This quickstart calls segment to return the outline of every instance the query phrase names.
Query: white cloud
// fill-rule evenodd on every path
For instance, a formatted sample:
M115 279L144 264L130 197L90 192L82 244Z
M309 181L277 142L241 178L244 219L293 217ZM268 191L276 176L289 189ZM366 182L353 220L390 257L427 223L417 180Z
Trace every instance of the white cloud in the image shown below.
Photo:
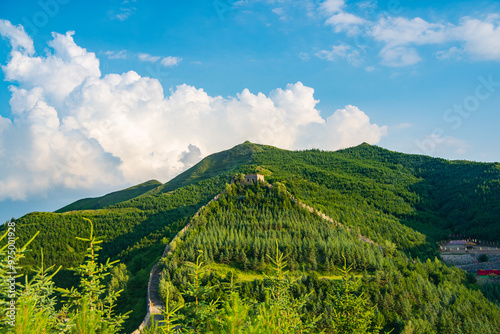
M17 26L13 26L11 22L4 20L0 20L0 34L9 40L13 49L14 50L31 55L35 53L33 42L30 38L26 33L24 29L21 25Z
M170 56L166 57L161 60L161 64L166 67L172 67L178 65L182 60L182 58L178 57L177 57Z
M416 48L411 45L439 44L446 42L450 38L449 26L430 23L418 17L410 20L402 17L391 17L387 18L381 18L371 29L370 33L376 41L386 43L380 52L382 60L382 64L389 66L406 66L415 64L421 61L421 59Z
M443 60L468 58L474 60L489 60L500 61L500 14L487 14L480 18L463 17L458 25L448 22L430 22L418 17L408 18L397 16L382 16L374 20L366 19L358 15L347 12L344 0L329 0L319 3L318 10L327 16L324 23L333 27L336 33L344 32L351 36L358 36L363 33L363 37L380 43L381 64L388 66L406 66L415 64L422 61L417 47L428 45L445 45L448 49L434 52L437 59ZM373 1L366 1L356 4L359 9L371 9L375 6ZM328 59L325 53L323 59Z
M0 164L0 199L23 199L32 196L41 196L55 187L76 188L93 188L104 185L116 187L153 178L165 181L191 166L204 156L230 147L246 140L291 149L310 147L333 149L358 144L364 141L375 143L385 134L385 127L373 124L364 112L353 106L338 110L325 120L316 108L318 101L314 99L314 89L297 82L274 90L267 94L259 93L255 94L246 89L230 98L209 95L203 90L184 84L173 89L166 95L158 79L142 77L134 71L118 74L109 74L101 77L98 60L94 54L76 45L71 32L63 35L55 33L49 45L53 50L44 57L36 57L14 50L8 64L3 67L7 79L12 82L11 115L12 121L0 117L0 155L9 156L8 163Z
M119 51L107 51L103 53L110 59L126 59L127 57L127 52L126 50L123 50Z
M366 1L362 1L357 3L357 7L364 10L371 10L377 7L377 2L374 0L368 0Z
M145 62L151 62L153 63L159 60L162 57L157 56L153 56L149 54L145 53L139 53L138 56L139 60Z
M497 15L490 15L485 21L469 18L464 18L460 26L457 27L454 32L457 39L463 41L463 50L471 56L472 58L480 60L491 60L500 61L500 24Z
M318 58L330 61L335 61L339 59L343 59L347 61L351 65L357 66L361 65L362 61L361 55L358 50L352 50L351 47L344 44L337 45L333 45L331 50L321 50L315 54Z
M325 23L334 27L334 31L338 33L339 32L346 31L349 35L354 35L360 32L359 26L365 23L365 20L359 17L349 13L341 12L334 15L327 19Z
M382 64L388 66L396 67L412 65L419 63L421 59L417 52L415 48L411 48L400 46L396 47L391 48L387 47L381 50L380 55L382 58Z
M342 32L346 32L350 35L354 35L360 32L359 26L366 22L365 20L357 16L347 12L343 11L345 4L345 0L326 0L319 5L319 10L324 16L328 16L328 18L325 23L325 24L333 27L336 33Z
M453 46L447 50L441 50L436 52L436 58L440 60L449 60L453 59L460 60L465 52L463 50L457 47Z
M303 61L309 61L310 59L310 55L308 53L304 52L300 52L298 55L299 59Z
M294 127L297 126L306 125L312 123L324 123L323 119L315 108L316 104L320 101L314 99L314 89L309 87L304 86L300 81L295 84L288 84L285 90L279 88L270 93L270 98L273 102L276 108L286 111L285 119L287 123Z
M124 21L128 19L136 10L136 8L132 6L132 3L137 2L134 0L126 0L122 1L121 6L118 11L118 13L116 13L112 12L112 18L117 19L123 22Z
M353 146L359 143L360 138L363 138L362 141L372 144L378 143L387 132L387 126L379 126L370 122L369 116L355 106L349 105L344 109L340 109L327 119L328 134L332 137L330 144L331 145L336 142L332 148L336 148Z
M421 60L415 46L428 45L434 44L439 45L447 43L459 43L459 46L455 45L444 51L436 51L436 57L441 60L460 59L465 55L475 60L493 60L500 61L500 27L497 15L490 15L483 21L466 17L458 26L450 23L430 23L420 18L408 19L400 17L381 19L373 26L371 33L375 40L386 43L381 52L384 64L394 66L403 66L413 64ZM390 58L397 59L393 64Z
M381 126L372 123L367 115L357 107L349 105L342 109L336 110L326 121L324 124L310 124L302 130L301 136L304 137L300 145L304 148L318 147L326 149L333 150L354 146L362 142L366 142L371 144L375 144L379 142L383 136L387 135L387 126Z
M350 48L349 46L342 44L338 44L340 45L334 45L331 50L321 50L315 54L318 58L330 61L334 61L339 58L345 58Z
M449 26L441 24L430 23L420 18L408 19L401 17L391 17L387 18L382 18L371 28L371 33L375 40L385 42L389 47L393 47L412 44L420 45L431 44L437 44L445 42L449 39Z
M5 151L3 141L4 135L7 139L8 134L6 134L6 131L10 128L12 124L10 120L1 116L0 117L0 158L4 157L3 156Z
M277 7L279 8L275 8L271 11L274 13L277 15L278 15L279 19L283 21L287 21L288 19L287 15L285 14L285 10L281 7Z
M340 12L345 5L345 1L343 0L326 0L320 4L320 10L325 12L326 14L330 15L335 13Z
M44 57L31 57L13 50L11 53L11 58L8 64L2 67L7 81L18 82L20 88L30 90L36 87L40 88L48 102L57 106L61 104L66 96L70 93L87 78L92 77L100 77L99 61L94 54L76 45L72 37L74 33L70 31L63 35L55 33L52 34L53 40L48 43L53 52Z

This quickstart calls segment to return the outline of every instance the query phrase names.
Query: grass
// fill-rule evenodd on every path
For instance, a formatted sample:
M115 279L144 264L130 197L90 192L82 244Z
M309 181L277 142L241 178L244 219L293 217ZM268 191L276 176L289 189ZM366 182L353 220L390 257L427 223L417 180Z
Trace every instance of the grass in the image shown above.
M255 280L260 280L264 279L264 274L253 271L243 271L227 264L216 263L212 263L205 266L205 269L218 273L221 275L226 276L228 273L233 272L236 282L249 282Z
M251 271L243 271L237 268L227 264L216 263L212 263L205 266L206 270L215 272L223 276L229 275L227 274L233 271L234 277L236 282L250 282L256 280L262 280L265 278L265 274L261 272ZM290 272L291 278L299 278L304 275L309 275L315 273L317 274L319 279L334 280L341 280L343 276L334 274L327 272L316 272L312 271L306 272L299 271ZM352 275L358 278L362 277L363 274L357 273Z

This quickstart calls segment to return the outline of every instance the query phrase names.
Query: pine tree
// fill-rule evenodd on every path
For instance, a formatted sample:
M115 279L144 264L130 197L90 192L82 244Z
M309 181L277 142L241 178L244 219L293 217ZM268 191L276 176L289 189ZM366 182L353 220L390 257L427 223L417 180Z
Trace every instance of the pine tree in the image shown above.
M359 292L361 285L361 280L355 278L351 275L352 265L348 267L344 256L344 265L339 271L342 276L342 281L338 286L335 296L330 295L333 301L331 304L333 308L332 322L331 325L335 333L350 334L361 334L370 333L377 334L380 330L380 326L374 324L373 322L375 315L375 306L372 307L368 306L368 300L363 293Z

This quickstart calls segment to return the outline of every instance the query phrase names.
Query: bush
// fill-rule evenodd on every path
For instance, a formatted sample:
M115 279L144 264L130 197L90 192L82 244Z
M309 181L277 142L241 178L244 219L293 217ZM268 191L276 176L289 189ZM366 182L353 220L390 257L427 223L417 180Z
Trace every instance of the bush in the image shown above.
M488 262L489 259L487 255L486 254L482 254L478 257L478 261L481 262Z

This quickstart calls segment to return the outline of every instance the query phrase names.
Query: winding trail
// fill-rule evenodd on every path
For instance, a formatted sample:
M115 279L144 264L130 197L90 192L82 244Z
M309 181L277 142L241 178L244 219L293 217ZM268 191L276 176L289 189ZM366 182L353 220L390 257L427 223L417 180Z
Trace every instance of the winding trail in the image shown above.
M161 270L159 266L161 259L160 259L151 270L147 291L147 314L137 330L136 330L131 334L140 334L142 329L148 327L151 323L151 315L156 322L164 319L162 315L164 308L164 304L159 293L159 285L161 277ZM351 233L351 229L323 213L302 202L294 197L287 189L286 191L291 199L301 207L306 209L310 212L313 213L337 226L345 229ZM166 246L162 255L162 258L166 257L170 250L171 244L175 242L177 238L180 238L191 225L189 222L182 230L178 232L168 245ZM220 192L211 200L207 204L203 206L195 213L193 217L198 216L202 210L212 202L218 200L221 194ZM380 247L377 243L366 237L361 234L358 234L359 239L367 243L373 244ZM267 183L268 188L272 188L271 184Z
M154 265L151 271L147 289L147 312L143 322L138 326L140 327L131 334L140 334L142 329L151 325L151 318L152 316L155 322L163 320L163 316L164 304L159 293L159 287L161 276L161 270L159 266L161 259ZM171 241L165 248L163 253L162 258L166 257L172 245L178 237L179 239L191 225L189 222L183 229L179 231ZM203 209L212 202L218 200L220 194L218 194L205 205L199 208L193 217L198 216Z

